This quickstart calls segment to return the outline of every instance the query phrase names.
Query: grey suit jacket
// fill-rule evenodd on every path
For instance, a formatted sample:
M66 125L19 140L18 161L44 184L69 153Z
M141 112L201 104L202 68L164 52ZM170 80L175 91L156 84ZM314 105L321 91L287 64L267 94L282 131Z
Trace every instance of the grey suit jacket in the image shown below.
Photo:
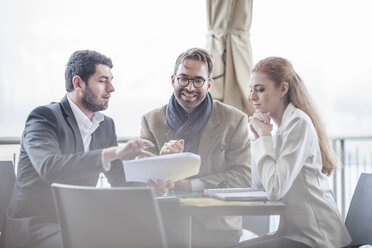
M92 186L96 186L99 175L103 171L102 164L102 154L103 148L117 145L117 139L113 120L106 115L92 136L89 152L84 152L83 144L79 129L76 121L66 96L58 103L54 103L34 109L28 117L22 137L20 155L17 173L17 177L11 200L6 213L5 232L5 247L27 247L35 242L59 231L50 183L57 183ZM121 161L112 161L112 169L108 172L104 172L112 186L124 185L125 179Z
M215 188L223 181L228 181L228 187L250 187L251 183L250 154L250 141L248 135L248 123L247 116L242 112L233 107L229 106L218 101L213 101L213 110L207 124L201 134L199 145L197 153L201 156L201 164L200 171L197 177L201 179L205 183L208 188ZM143 116L142 120L141 137L151 141L156 145L152 152L158 153L165 142L173 139L177 139L175 133L168 125L166 121L166 105L161 107L150 112ZM241 222L240 218L227 218L217 221L216 218L207 218L203 221L208 227L208 229L219 230L235 230L241 233Z

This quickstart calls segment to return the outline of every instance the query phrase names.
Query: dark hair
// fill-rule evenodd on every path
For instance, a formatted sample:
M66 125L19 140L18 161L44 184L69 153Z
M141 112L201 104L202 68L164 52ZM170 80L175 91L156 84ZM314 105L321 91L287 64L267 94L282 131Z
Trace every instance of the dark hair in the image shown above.
M80 50L75 52L71 55L67 64L66 63L65 76L65 82L66 92L70 92L74 89L72 81L72 78L77 75L85 82L87 83L89 79L96 71L96 65L101 64L106 65L111 68L113 67L111 59L108 57L95 51L89 50Z
M198 48L192 48L188 50L179 55L179 56L176 61L174 71L175 75L178 69L178 68L181 63L183 64L186 60L191 59L189 60L200 61L206 63L208 67L208 77L211 77L211 75L213 71L213 56L206 50Z

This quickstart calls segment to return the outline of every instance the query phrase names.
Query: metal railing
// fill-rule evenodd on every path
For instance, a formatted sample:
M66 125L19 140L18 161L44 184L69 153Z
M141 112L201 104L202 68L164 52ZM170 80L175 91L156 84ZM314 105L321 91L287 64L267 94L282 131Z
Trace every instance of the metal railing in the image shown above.
M333 182L333 189L336 201L343 217L345 218L346 216L353 193L361 173L372 173L372 136L360 136L356 137L336 137L333 139L338 156L340 165L340 168L334 172L331 179Z
M11 160L16 167L17 163L17 159L19 158L19 154L20 142L21 138L19 137L0 137L0 160ZM130 140L136 138L134 137L128 137L124 136L122 137L118 137L118 144L122 144Z
M358 137L336 137L333 139L338 156L340 165L340 168L336 170L330 178L330 182L334 192L336 201L343 217L345 218L357 181L361 173L372 173L372 136L360 136ZM20 137L0 137L0 160L12 160L16 166L17 164L17 160L19 156L19 151ZM135 137L118 137L118 143L122 144ZM105 177L101 175L99 183L99 186L103 187L107 185Z
M0 145L19 145L20 143L20 137L0 137ZM118 143L124 143L130 140L136 138L134 137L129 137L126 136L122 137L118 137Z
M18 161L19 157L20 143L20 138L18 137L0 137L0 160L8 160L13 161L14 166L15 164L15 169L17 170ZM107 179L103 173L102 172L99 176L98 182L97 183L97 187L101 187L101 188L110 186L109 185ZM122 137L118 137L118 141L119 145L123 144L130 140L136 138L134 137L128 137L124 136Z

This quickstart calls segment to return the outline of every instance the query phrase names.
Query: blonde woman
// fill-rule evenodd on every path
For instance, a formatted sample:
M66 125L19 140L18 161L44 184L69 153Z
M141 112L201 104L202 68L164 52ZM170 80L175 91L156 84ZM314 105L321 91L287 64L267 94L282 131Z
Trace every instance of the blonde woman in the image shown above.
M251 145L254 169L270 200L280 200L286 204L284 219L286 224L279 237L253 240L240 243L237 247L343 247L352 241L337 208L332 191L329 186L327 178L336 167L336 161L331 144L302 80L294 70L290 62L284 58L270 57L258 62L254 67L252 71L250 87L251 91L250 98L257 112L249 120L250 128L256 138ZM272 126L270 122L271 118L278 127L275 136L271 136Z

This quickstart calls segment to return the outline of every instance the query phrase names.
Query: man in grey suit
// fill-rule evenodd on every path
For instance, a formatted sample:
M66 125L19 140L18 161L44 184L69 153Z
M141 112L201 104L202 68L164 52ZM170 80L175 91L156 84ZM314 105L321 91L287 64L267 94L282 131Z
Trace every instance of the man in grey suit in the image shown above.
M6 213L6 217L4 237L5 247L11 248L16 247L55 248L60 247L59 229L50 184L55 183L95 186L101 172L105 174L111 186L120 186L125 185L125 178L121 160L129 160L139 156L152 156L149 152L142 150L145 146L154 146L151 142L142 139L138 139L127 142L124 146L118 146L114 123L112 119L98 112L107 108L111 94L114 90L112 82L113 77L111 72L112 64L111 59L95 51L83 50L72 54L66 66L65 77L67 94L60 102L38 107L31 112L27 119L22 138L20 156L16 181L11 201Z
M183 192L201 191L205 188L228 187L249 187L251 183L250 156L250 144L248 136L248 120L246 115L237 109L214 100L208 91L212 85L213 60L211 55L203 49L194 48L186 51L177 58L171 80L174 91L168 104L154 110L143 116L142 122L141 137L150 140L156 146L150 151L157 154L166 154L184 152L192 152L201 155L201 165L199 174L194 177L181 180L175 183L175 190ZM242 222L241 217L235 216L211 218L213 217L193 219L192 235L193 247L222 247L238 242L242 231Z

